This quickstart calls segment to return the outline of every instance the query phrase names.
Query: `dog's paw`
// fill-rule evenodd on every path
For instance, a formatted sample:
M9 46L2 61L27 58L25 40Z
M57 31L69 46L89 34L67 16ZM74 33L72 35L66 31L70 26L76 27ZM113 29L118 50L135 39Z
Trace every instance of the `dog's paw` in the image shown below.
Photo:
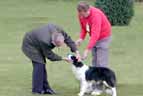
M108 89L106 89L105 92L106 94L111 95L113 94L112 90Z
M78 96L84 96L84 94L80 93L78 93Z
M91 94L91 95L96 96L101 95L101 92L97 92L93 91Z

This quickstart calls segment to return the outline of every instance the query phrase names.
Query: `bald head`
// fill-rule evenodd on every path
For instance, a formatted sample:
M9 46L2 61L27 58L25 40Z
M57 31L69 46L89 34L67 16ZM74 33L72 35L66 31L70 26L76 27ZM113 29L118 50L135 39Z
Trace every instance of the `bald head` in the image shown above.
M64 37L62 33L56 32L52 34L52 42L55 46L59 47L63 45L64 43L65 38Z

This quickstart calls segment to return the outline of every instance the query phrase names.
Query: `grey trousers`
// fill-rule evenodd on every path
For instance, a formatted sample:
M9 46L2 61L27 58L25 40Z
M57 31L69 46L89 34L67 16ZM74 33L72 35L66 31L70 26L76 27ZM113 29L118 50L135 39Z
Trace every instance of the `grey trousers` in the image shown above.
M107 37L101 40L97 41L97 42L93 49L92 50L92 57L93 55L92 61L92 65L98 67L108 67L108 65L109 59L108 61L109 57L109 46L111 42L111 36L109 37Z

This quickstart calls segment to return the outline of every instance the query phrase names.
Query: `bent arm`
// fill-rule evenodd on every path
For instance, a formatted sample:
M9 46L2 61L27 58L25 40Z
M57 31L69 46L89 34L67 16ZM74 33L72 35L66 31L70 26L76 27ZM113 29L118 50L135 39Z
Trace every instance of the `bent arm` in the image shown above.
M93 17L91 27L91 35L87 48L88 50L92 49L95 45L100 35L101 27L101 18L100 14L97 14Z
M85 27L84 26L82 22L82 20L79 16L79 20L81 29L80 35L80 39L84 40L86 36L87 32Z
M57 55L58 54L55 54L52 50L48 50L45 52L45 56L51 61L61 61L62 59L62 57Z
M70 38L72 37L68 36L68 34L64 32L62 32L63 35L65 39L65 41L64 41L69 48L70 46L71 52L76 52L77 50L77 48L75 42Z

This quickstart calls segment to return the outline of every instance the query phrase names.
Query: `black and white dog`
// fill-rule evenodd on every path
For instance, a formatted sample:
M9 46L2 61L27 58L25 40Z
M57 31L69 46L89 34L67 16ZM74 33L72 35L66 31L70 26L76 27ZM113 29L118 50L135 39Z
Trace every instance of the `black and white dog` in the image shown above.
M87 93L91 93L91 95L100 95L100 93L99 93L94 90L92 85L95 84L100 84L104 85L105 89L104 91L107 93L111 92L110 93L110 95L115 96L117 96L116 89L116 80L115 73L111 70L109 68L97 67L90 67L86 65L81 62L78 62L77 58L73 55L68 55L68 58L72 61L73 65L72 67L73 71L73 72L78 80L80 81L80 93L77 95L82 96L83 96Z

